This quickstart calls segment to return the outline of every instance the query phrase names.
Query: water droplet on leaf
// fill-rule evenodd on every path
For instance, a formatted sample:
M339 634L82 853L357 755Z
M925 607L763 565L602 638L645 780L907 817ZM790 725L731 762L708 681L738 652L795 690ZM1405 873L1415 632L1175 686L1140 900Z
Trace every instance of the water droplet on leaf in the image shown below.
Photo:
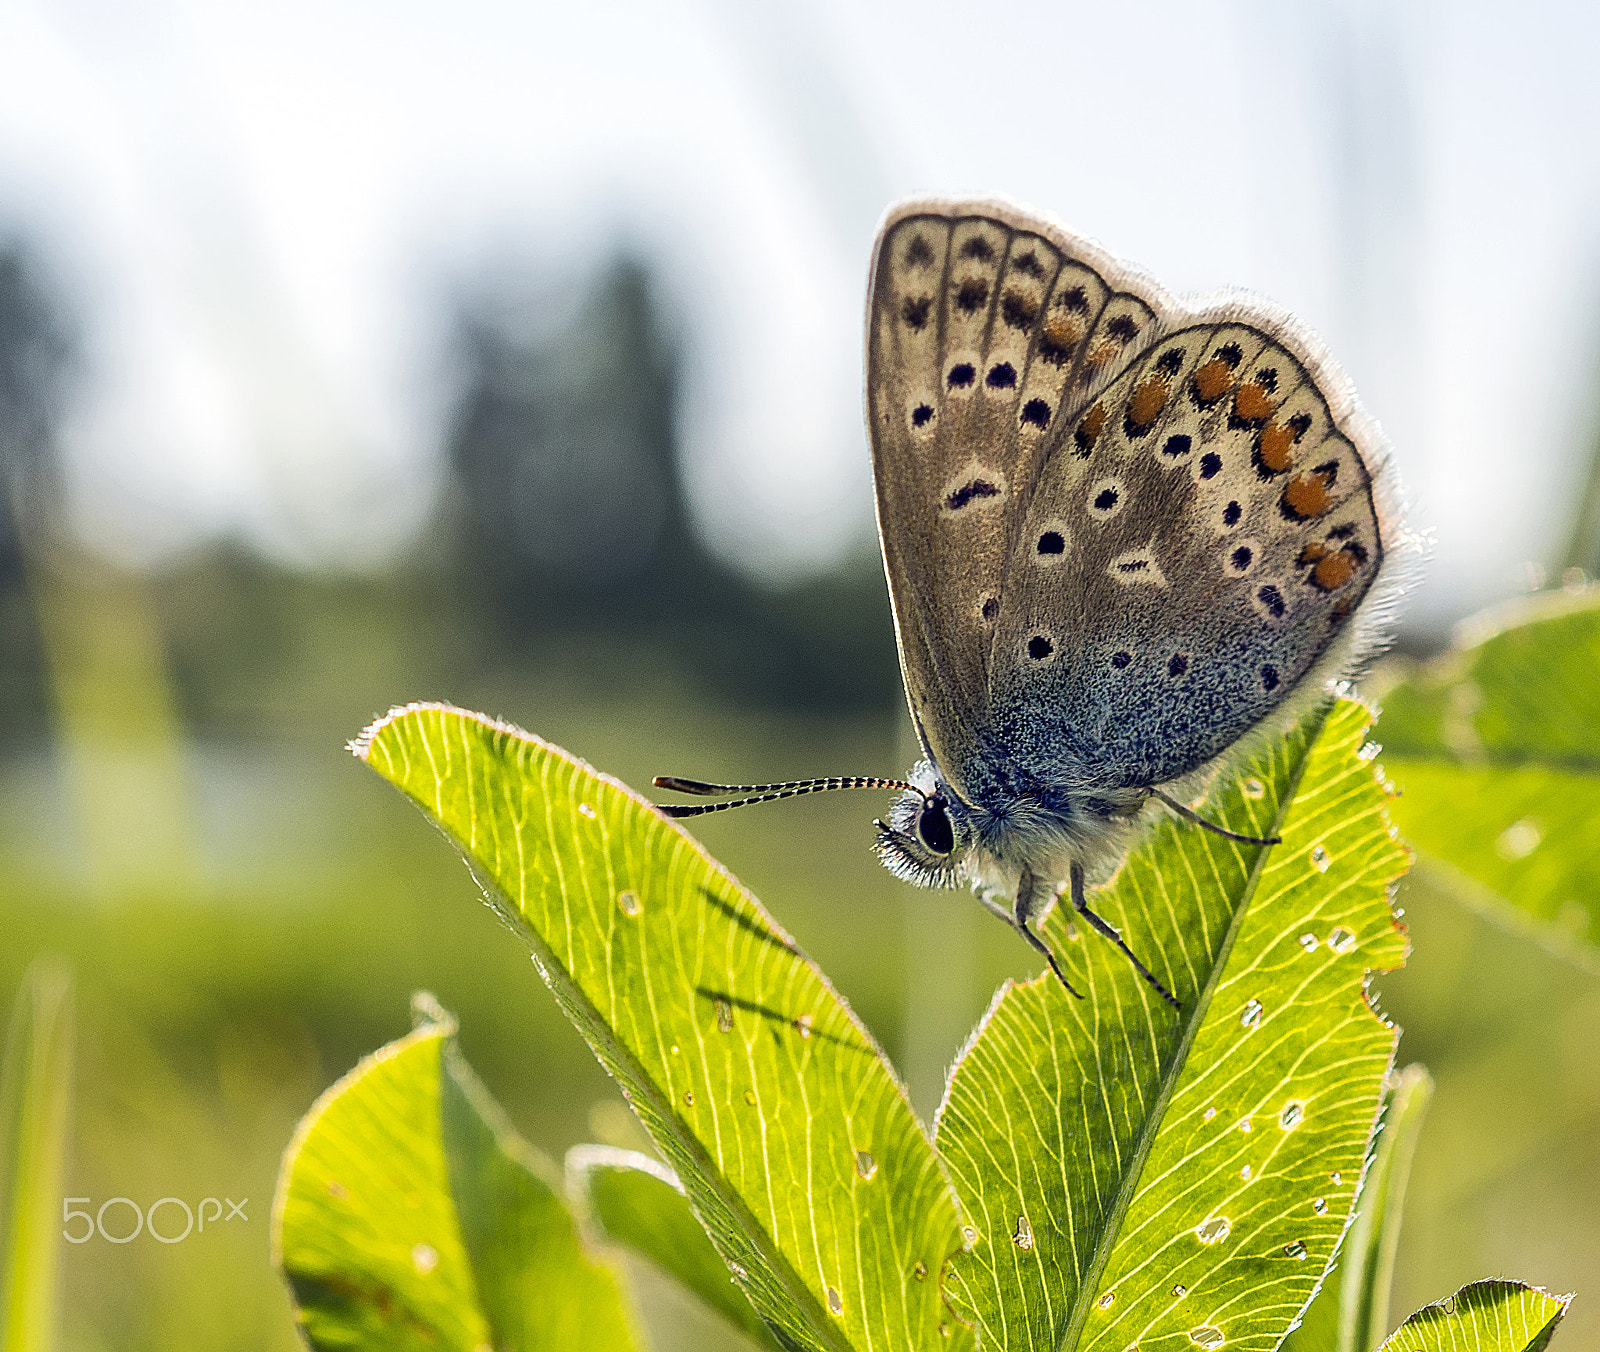
M431 1245L419 1242L412 1247L410 1256L414 1269L421 1275L426 1276L432 1273L437 1266L439 1257L437 1251Z
M1240 1169L1240 1178L1245 1181L1249 1181L1252 1176L1252 1170L1251 1166L1247 1164Z
M1253 777L1243 780L1242 791L1247 798L1258 800L1264 797L1265 787L1259 779Z
M1103 1309L1107 1309L1111 1307L1115 1300L1115 1291L1107 1291L1099 1297L1096 1303L1098 1308Z
M695 1100L693 1090L689 1090L684 1092L684 1103L688 1106L694 1106Z
M1303 1105L1297 1101L1291 1101L1285 1105L1280 1114L1279 1121L1281 1129L1289 1130L1295 1127L1303 1117Z
M1231 1229L1231 1221L1225 1217L1212 1217L1202 1222L1195 1230L1196 1236L1202 1243L1211 1244L1219 1242L1226 1238Z
M1309 933L1305 933L1300 936L1298 941L1302 948L1309 953L1315 951L1318 946L1318 941L1315 935Z
M597 815L595 808L589 804L585 802L578 805L578 812L584 817L590 819L595 819Z
M1018 1247L1025 1251L1033 1249L1034 1238L1031 1226L1025 1214L1018 1216L1016 1228L1013 1238Z
M1325 1198L1318 1197L1313 1200L1312 1207L1314 1212L1320 1215L1326 1211L1327 1204Z
M1260 1022L1264 1007L1258 999L1253 998L1245 1004L1240 1017L1241 1025L1247 1028L1255 1028Z
M1172 1289L1172 1293L1174 1297L1181 1298L1187 1294L1188 1288L1181 1284L1176 1284Z
M1307 1248L1304 1242L1297 1240L1285 1246L1284 1251L1286 1256L1299 1260L1304 1260L1307 1254Z
M964 1249L969 1251L976 1246L979 1236L975 1228L969 1225L964 1225L961 1231Z
M1208 1352L1224 1345L1226 1338L1222 1330L1213 1326L1203 1325L1189 1331L1188 1336L1191 1342Z
M1365 761L1375 758L1381 751L1381 746L1373 741L1368 741L1361 747L1357 753L1358 758Z
M745 1102L750 1106L756 1106L757 1102L757 1097L753 1090L747 1088L743 1094Z
M1203 1115L1203 1121L1209 1122L1216 1117L1217 1109L1213 1106L1207 1108Z
M794 1026L802 1039L808 1039L811 1035L814 1021L813 1015L808 1012L802 1014L795 1019Z
M927 1275L927 1266L919 1260L916 1264L913 1270L913 1275L916 1280L921 1281L925 1280Z
M638 915L642 908L638 893L630 889L620 893L618 897L618 905L624 914L631 917Z
M1326 872L1331 864L1331 857L1325 848L1319 844L1312 849L1310 859L1317 871Z
M1353 950L1356 945L1356 937L1353 932L1343 926L1335 928L1329 935L1327 942L1329 947L1336 953L1341 955L1346 954Z
M839 1291L830 1285L827 1289L827 1301L830 1311L835 1315L842 1315L843 1305L842 1297Z
M858 1174L864 1181L869 1181L874 1177L878 1167L877 1162L873 1155L864 1150L856 1150L855 1155L855 1167Z
M1342 1185L1342 1173L1335 1171L1330 1174L1330 1181L1336 1186Z
M731 1032L733 1028L733 1020L732 1007L728 1000L718 997L715 1002L716 1021L720 1031L726 1033Z

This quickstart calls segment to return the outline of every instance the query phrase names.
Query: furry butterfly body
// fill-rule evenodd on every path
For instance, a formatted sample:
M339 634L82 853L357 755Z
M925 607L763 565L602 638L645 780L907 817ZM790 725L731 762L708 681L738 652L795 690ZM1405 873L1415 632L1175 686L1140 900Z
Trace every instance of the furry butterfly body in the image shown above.
M1152 797L1181 811L1185 783L1317 698L1375 647L1400 526L1381 439L1319 343L1286 313L1240 293L1185 301L1055 222L1002 201L923 199L890 209L875 244L867 314L866 401L882 548L908 702L924 753L878 832L879 857L898 875L922 886L967 883L1050 957L1030 926L1065 886L1088 921L1129 950L1084 903L1084 874L1117 859Z

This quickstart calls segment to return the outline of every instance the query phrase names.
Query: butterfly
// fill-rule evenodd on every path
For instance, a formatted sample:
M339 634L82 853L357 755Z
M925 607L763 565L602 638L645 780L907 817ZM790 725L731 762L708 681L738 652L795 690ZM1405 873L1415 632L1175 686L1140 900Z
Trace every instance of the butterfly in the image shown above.
M1209 830L1258 846L1278 841L1224 831L1183 804L1183 786L1326 693L1378 647L1395 588L1386 581L1403 541L1398 492L1380 434L1317 339L1285 311L1240 291L1187 300L1051 219L1003 200L930 199L904 201L888 211L875 243L867 307L866 402L880 537L908 703L924 757L903 781L857 776L764 785L720 785L662 776L655 785L693 794L748 793L733 802L662 807L677 817L838 787L898 790L875 841L879 858L896 875L921 887L966 884L1043 954L1067 990L1074 990L1035 924L1065 889L1077 914L1119 948L1163 999L1179 1003L1086 900L1085 876L1120 859L1154 801Z

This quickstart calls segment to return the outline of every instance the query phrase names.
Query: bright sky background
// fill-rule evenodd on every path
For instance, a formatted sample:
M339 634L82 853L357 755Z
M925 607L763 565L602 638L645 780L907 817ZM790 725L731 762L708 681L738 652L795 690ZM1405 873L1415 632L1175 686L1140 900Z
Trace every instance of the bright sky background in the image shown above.
M1321 332L1389 433L1420 524L1437 539L1412 615L1433 624L1519 588L1523 561L1551 555L1600 411L1600 7L1586 2L1281 3L1265 0L1090 5L1016 0L1004 6L877 0L587 0L583 5L479 0L0 0L0 230L33 240L78 309L92 380L70 433L76 508L82 529L113 556L150 561L227 532L294 563L366 566L394 556L426 521L437 482L437 429L449 389L441 328L449 289L499 259L547 274L590 264L622 240L657 262L691 365L683 427L700 525L718 550L773 578L829 564L871 532L870 484L860 413L861 308L872 229L888 200L917 191L995 190L1048 209L1183 291L1244 284L1291 306Z

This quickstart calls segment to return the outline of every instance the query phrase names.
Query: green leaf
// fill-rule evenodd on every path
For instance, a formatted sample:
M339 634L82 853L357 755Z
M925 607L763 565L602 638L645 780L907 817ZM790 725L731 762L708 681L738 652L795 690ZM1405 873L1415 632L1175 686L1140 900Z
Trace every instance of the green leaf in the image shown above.
M730 1277L729 1269L692 1213L684 1188L670 1169L646 1155L604 1146L578 1146L568 1153L566 1162L570 1193L587 1200L590 1215L611 1241L625 1246L667 1272L760 1346L776 1348L778 1344Z
M677 825L621 784L517 729L448 707L419 705L394 712L368 730L352 749L424 808L467 855L489 895L523 934L558 1001L612 1075L683 1184L694 1209L757 1311L788 1345L820 1349L971 1346L971 1333L953 1321L942 1299L941 1273L961 1242L957 1199L890 1066L843 1000L754 899Z
M1528 929L1543 941L1591 965L1600 964L1600 877L1592 863L1600 816L1600 588L1573 595L1544 595L1501 608L1464 625L1456 649L1425 665L1399 664L1390 668L1395 684L1382 695L1384 710L1379 726L1386 770L1402 791L1391 813L1403 834L1424 852L1422 863L1439 882L1501 921Z
M1364 706L1342 699L1263 751L1208 796L1204 815L1241 833L1282 835L1277 847L1247 846L1170 818L1157 826L1092 902L1184 1003L1181 1013L1163 1004L1110 944L1053 911L1044 930L1085 998L1077 1001L1048 978L1004 987L950 1079L936 1135L978 1232L972 1254L957 1263L954 1284L990 1349L1274 1349L1310 1298L1348 1222L1397 1034L1366 1005L1366 973L1400 966L1406 947L1387 898L1406 861L1384 817L1385 797L1360 751L1371 716Z
M1401 1224L1405 1189L1418 1137L1434 1085L1425 1068L1415 1064L1393 1076L1386 1094L1380 1127L1374 1139L1356 1214L1335 1262L1300 1324L1283 1344L1283 1352L1371 1352L1388 1326L1389 1295Z
M69 969L57 962L40 958L31 964L20 987L8 1029L0 1078L0 1348L5 1352L45 1352L57 1342L57 1275L61 1246L63 1181L73 1062L72 980Z
M614 1272L585 1252L562 1196L454 1047L455 1022L427 997L419 997L420 1027L365 1059L321 1097L299 1126L284 1159L273 1216L274 1260L290 1283L301 1326L313 1347L526 1352L627 1349L636 1343Z
M1553 1297L1538 1288L1508 1280L1486 1280L1469 1283L1452 1296L1415 1312L1382 1346L1380 1352L1530 1352L1541 1352L1548 1344L1573 1297Z

